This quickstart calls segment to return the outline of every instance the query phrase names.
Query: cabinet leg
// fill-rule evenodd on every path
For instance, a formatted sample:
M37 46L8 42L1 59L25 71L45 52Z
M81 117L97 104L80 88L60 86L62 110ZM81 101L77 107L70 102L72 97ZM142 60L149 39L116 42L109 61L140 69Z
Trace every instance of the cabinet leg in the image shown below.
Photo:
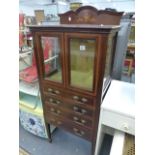
M47 133L47 137L49 142L51 143L52 142L52 138L50 130L50 124L46 123L45 122Z

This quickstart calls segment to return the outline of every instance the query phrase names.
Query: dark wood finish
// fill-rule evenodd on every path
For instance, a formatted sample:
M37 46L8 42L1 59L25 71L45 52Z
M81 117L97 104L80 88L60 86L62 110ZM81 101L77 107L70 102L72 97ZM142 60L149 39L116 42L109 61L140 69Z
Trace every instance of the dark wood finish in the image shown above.
M80 137L91 141L92 145L92 151L91 155L94 155L98 126L99 117L100 113L100 105L104 95L102 92L110 83L111 79L111 74L115 51L116 40L117 38L117 33L119 29L119 24L122 13L111 12L107 11L97 11L95 8L86 6L78 9L77 8L76 12L71 11L59 16L61 17L61 23L66 23L63 24L47 26L43 25L39 26L31 26L30 29L32 31L34 38L34 46L40 87L43 105L44 115L47 126L51 123L58 127L62 128ZM70 85L70 59L70 55L69 42L70 38L89 39L95 40L95 54L94 58L93 83L93 90L87 90ZM62 83L54 82L46 79L45 77L43 53L40 40L41 36L58 37L60 41L60 56L62 68ZM110 43L112 47L110 51L112 54L112 60L110 63L110 73L105 83L104 84L105 70L105 66L109 45ZM72 22L67 23L67 19L71 16L73 18ZM48 133L50 140L50 133Z
M122 16L123 12L114 12L103 10L98 10L95 8L91 6L84 6L79 8L75 11L69 11L63 14L59 14L60 18L60 23L63 24L101 24L108 25L119 25L121 16Z

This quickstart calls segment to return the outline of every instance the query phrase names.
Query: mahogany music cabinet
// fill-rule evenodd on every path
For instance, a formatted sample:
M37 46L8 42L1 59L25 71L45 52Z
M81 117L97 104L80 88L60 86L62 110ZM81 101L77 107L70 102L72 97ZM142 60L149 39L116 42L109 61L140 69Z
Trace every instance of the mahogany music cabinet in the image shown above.
M103 92L110 82L116 43L117 33L120 27L119 25L122 14L122 12L113 12L105 10L98 10L91 6L84 6L74 11L70 11L60 15L60 25L44 25L30 26L30 29L33 35L36 63L39 76L39 81L43 105L45 120L48 128L50 123L60 128L62 128L82 138L89 140L92 144L92 155L94 154L98 126L98 122L100 111L100 105L102 100Z

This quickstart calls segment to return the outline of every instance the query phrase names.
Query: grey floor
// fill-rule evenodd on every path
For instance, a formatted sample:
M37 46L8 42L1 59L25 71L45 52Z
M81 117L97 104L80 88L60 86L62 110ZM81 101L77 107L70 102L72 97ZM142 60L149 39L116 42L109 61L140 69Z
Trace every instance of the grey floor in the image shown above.
M52 143L50 143L46 140L42 138L36 136L26 131L21 127L20 127L19 131L19 135L20 137L19 142L20 146L26 150L33 155L89 155L90 153L90 149L91 147L90 142L89 142L62 130L58 129L54 132L53 136L53 140Z
M82 139L67 132L63 130L59 129L56 130L53 135L53 139L52 143L50 143L45 139L38 137L28 132L20 126L19 131L19 141L20 147L24 148L27 151L32 155L90 155L91 145L89 141ZM110 147L111 141L111 137L106 136L108 137L103 141L103 146L101 150L100 155L108 155L109 153L108 154Z

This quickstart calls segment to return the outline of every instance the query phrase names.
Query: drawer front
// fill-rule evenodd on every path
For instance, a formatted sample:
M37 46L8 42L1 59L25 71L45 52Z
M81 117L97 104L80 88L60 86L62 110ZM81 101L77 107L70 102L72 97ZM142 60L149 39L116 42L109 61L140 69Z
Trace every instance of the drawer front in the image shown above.
M65 98L66 98L71 102L73 102L80 105L91 106L93 107L94 106L94 102L93 97L89 97L78 93L68 92L65 94Z
M74 123L78 125L80 125L89 129L92 129L93 124L92 122L92 118L87 117L79 115L73 112L68 110L68 109L61 107L53 105L46 103L45 106L45 110L51 118L54 114L56 116L60 116L65 118Z
M80 137L91 141L92 139L92 134L93 132L92 131L81 127L76 125L77 124L73 124L69 122L67 122L71 124L71 126L66 126L66 129L75 135Z
M87 117L91 119L92 119L93 115L93 110L83 107L82 107L78 105L70 104L66 104L67 108L72 112L77 115L81 116L82 117Z
M60 109L64 108L67 109L71 112L80 116L85 116L90 118L90 120L93 116L93 111L95 111L91 108L84 105L74 104L74 101L73 103L68 101L67 99L60 97L55 97L50 95L48 96L49 95L44 95L45 97L44 96L45 100L45 103L47 103L47 105L56 106L62 108Z
M44 85L43 87L43 91L44 95L56 96L60 97L63 93L61 92L63 91L55 87L48 85Z
M103 124L110 127L117 129L126 133L128 133L132 135L136 134L135 133L135 119L133 118L128 117L114 112L108 111L107 111L103 109L102 112L102 124Z
M92 139L92 130L87 129L82 127L83 126L80 126L75 123L64 118L59 116L60 117L47 113L47 115L45 117L46 121L49 123L62 128L74 134L75 135L85 139L90 140Z
M50 114L46 113L45 118L46 122L50 124L54 125L58 127L63 127L65 124L64 120L59 118L60 117L58 117L54 115L53 116Z
M44 95L45 104L46 103L50 105L60 106L64 106L63 102L61 97L56 97L49 95Z

